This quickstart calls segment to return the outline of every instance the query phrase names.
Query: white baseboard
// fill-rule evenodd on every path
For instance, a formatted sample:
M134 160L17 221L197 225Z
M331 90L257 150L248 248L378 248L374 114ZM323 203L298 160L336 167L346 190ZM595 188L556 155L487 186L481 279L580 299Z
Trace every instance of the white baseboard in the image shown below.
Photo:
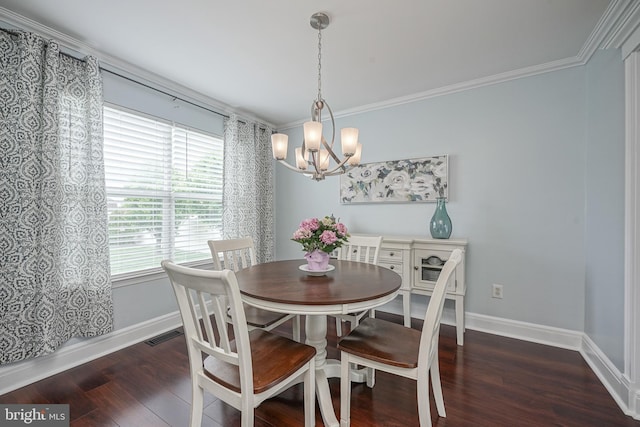
M640 393L634 390L627 377L621 372L615 366L593 341L585 333L499 318L471 313L466 313L466 327L470 329L542 344L578 351L621 409L624 414L635 419L640 419L638 411L640 407Z
M640 419L640 390L634 390L627 377L620 372L608 358L586 334L580 332L517 321L466 312L465 317L465 325L467 329L475 330L492 334L578 351L624 413L636 419ZM402 315L402 303L398 300L394 300L378 310L395 314ZM455 325L454 310L445 307L442 320L443 324ZM420 319L420 312L424 313L425 307L417 307L414 312L412 303L412 316Z
M584 334L581 332L535 324L507 319L471 313L465 313L466 328L498 335L552 346L577 351L581 350L582 339Z
M584 359L626 415L633 417L635 419L640 419L640 415L638 412L640 397L637 391L633 391L628 379L624 374L620 372L592 340L588 336L584 335L582 345L580 352Z
M53 375L145 340L162 333L182 326L182 322L178 311L124 328L96 338L86 339L66 345L49 355L0 367L0 395L4 394Z
M465 328L502 336L564 348L577 351L581 349L583 333L564 329L550 327L507 319L465 312ZM378 310L402 316L403 311L401 299L396 299L377 309ZM455 326L455 309L445 306L442 319L443 324ZM426 310L426 304L414 303L412 300L411 309L411 317L416 318L422 318Z

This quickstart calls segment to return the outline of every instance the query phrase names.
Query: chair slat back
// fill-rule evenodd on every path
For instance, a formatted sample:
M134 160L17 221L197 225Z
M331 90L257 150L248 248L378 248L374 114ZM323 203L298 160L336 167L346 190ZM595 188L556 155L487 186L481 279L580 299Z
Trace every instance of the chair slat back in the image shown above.
M242 306L239 288L234 272L227 269L216 271L195 269L178 265L165 259L161 264L169 277L176 296L183 323L190 361L192 371L203 365L202 352L229 363L239 366L241 382L242 386L252 387L252 374L250 348L245 316ZM233 320L232 326L236 345L234 350L231 345L227 331L226 312L228 302ZM211 321L213 315L217 327L215 331Z
M353 235L349 237L348 242L338 249L337 258L341 260L363 262L373 264L377 264L383 236L367 236Z
M427 368L435 356L437 358L440 325L446 293L448 283L453 273L462 260L462 249L455 249L450 255L448 259L443 266L435 285L430 298L424 319L418 358L418 365L423 367L420 371L426 374Z
M209 240L208 243L216 270L227 269L232 270L236 272L242 269L256 264L255 246L252 239L248 237L243 238L222 240Z

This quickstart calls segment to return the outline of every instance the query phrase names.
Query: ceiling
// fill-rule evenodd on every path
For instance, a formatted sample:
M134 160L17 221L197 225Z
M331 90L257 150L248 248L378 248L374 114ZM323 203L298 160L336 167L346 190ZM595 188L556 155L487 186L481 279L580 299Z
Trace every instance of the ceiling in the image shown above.
M575 60L579 57L612 0L404 0L400 1L342 0L242 0L232 1L198 0L166 1L148 0L0 0L0 17L24 17L64 34L105 61L117 59L121 64L129 64L214 100L235 111L244 112L280 127L308 118L311 105L317 94L318 34L309 24L310 15L320 10L332 18L329 27L322 32L322 93L334 112L345 114L418 97L470 82L517 74Z

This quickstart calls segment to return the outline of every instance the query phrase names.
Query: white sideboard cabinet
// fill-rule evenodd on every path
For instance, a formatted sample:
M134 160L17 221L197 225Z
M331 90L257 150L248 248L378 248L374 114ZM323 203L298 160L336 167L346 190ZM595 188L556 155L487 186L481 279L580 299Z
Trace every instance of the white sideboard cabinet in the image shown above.
M402 297L404 325L410 328L411 322L411 294L418 294L430 296L443 265L449 257L452 251L458 248L463 249L462 260L449 281L446 298L454 301L455 309L455 320L458 345L463 345L465 325L464 316L464 299L466 291L465 266L467 241L463 239L431 239L408 236L384 236L379 256L378 264L397 272L402 278L402 285L400 291Z

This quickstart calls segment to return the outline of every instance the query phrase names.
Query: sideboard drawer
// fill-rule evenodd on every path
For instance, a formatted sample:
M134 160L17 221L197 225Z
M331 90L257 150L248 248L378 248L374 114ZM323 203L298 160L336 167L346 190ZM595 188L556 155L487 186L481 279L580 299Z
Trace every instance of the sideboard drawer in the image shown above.
M403 271L402 264L400 263L387 262L386 260L379 260L378 265L382 267L387 268L395 272L401 276L402 277L403 275Z
M379 259L383 260L394 261L400 263L402 263L403 259L403 251L401 250L386 248L381 248L379 254Z
M411 259L409 246L405 244L401 244L401 247L397 247L398 243L396 242L389 242L386 246L384 240L380 250L378 260L378 265L389 269L399 274L402 278L402 289L409 291L411 287L411 275L410 271Z

